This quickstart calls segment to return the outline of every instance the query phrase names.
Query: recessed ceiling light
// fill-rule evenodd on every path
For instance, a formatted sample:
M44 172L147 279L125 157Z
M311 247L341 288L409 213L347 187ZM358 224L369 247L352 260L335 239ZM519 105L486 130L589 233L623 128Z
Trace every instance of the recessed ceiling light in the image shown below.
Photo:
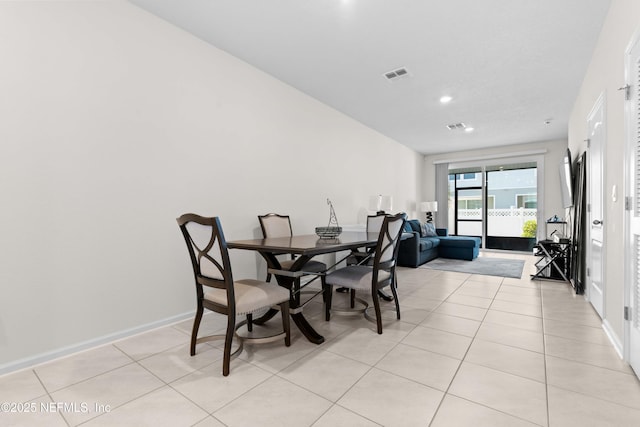
M440 97L440 102L444 104L449 103L452 99L452 97L447 95Z
M474 128L472 127L467 127L463 130L465 130L465 132L469 133L474 131Z

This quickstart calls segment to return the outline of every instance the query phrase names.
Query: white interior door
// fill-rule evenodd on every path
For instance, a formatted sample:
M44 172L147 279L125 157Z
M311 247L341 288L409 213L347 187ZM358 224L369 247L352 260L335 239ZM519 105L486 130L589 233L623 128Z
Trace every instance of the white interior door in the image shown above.
M629 310L628 321L628 342L626 354L628 355L629 362L640 378L640 163L640 93L640 40L636 39L629 49L626 61L627 80L630 84L629 99L627 103L626 116L628 139L627 153L628 157L627 179L631 203L626 212L628 216L629 232L626 254L626 265L632 266L625 276L626 283L625 287L629 294L627 298Z
M589 300L602 319L604 316L604 300L605 296L604 287L604 232L603 197L603 152L605 140L605 130L604 97L601 95L587 119L589 140L589 163L588 180L590 209L588 209L589 253L587 284L587 293Z

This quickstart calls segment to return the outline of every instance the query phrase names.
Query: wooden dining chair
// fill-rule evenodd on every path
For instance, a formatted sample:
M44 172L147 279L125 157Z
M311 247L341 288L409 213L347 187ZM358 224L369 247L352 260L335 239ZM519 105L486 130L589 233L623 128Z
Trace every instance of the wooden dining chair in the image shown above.
M345 287L356 291L369 292L373 301L378 334L382 334L382 319L378 291L389 287L394 297L397 319L400 320L400 309L395 285L396 265L400 239L406 218L406 214L401 213L393 216L389 215L384 217L373 257L373 263L369 265L350 265L327 274L323 279L323 288L325 304L325 320L330 321L332 300L333 286ZM365 317L370 318L367 314L365 306Z
M251 279L237 280L233 279L227 245L220 222L218 217L204 217L194 214L185 214L176 219L186 242L192 265L195 280L197 308L192 331L190 346L190 353L193 357L196 352L196 345L203 342L224 338L223 375L228 376L230 368L230 361L242 351L244 342L251 343L271 342L284 337L286 347L290 345L289 291L279 285ZM283 331L269 336L259 337L240 337L236 331L248 321L236 322L236 316L250 316L253 312L263 311L278 305L281 313ZM205 308L227 316L227 326L225 335L198 337L198 331ZM232 343L235 336L238 341L239 347L232 353Z
M290 218L288 215L282 215L274 213L270 213L258 216L259 221L264 238L291 237L293 234ZM327 265L322 262L314 260L309 260L304 266L304 271L311 273L319 273L327 270ZM295 256L292 254L290 259L280 261L281 268L284 270L289 270L295 262ZM270 283L271 277L271 273L267 273L266 281Z
M363 264L368 265L373 265L373 256L375 252L375 247L371 248L365 249L354 249L345 262L348 265L359 265ZM381 229L386 213L378 213L376 215L367 215L366 228L366 232L371 233L378 233ZM353 310L355 308L356 294L355 288L350 290L344 287L336 288L336 292L350 292L350 305ZM378 290L378 295L386 301L391 301L394 299L382 290Z

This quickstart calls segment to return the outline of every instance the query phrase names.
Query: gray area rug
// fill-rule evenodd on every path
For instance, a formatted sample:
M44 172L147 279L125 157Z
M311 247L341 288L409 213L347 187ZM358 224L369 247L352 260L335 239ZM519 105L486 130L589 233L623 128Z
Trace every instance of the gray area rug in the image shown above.
M472 261L442 258L437 258L421 266L421 268L429 268L439 270L476 274L515 278L521 278L525 261L521 260L507 259L488 257L479 257Z

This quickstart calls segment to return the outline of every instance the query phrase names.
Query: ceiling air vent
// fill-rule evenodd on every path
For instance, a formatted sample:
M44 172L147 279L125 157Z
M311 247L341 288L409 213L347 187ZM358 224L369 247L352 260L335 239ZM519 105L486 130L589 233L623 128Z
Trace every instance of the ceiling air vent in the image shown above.
M464 130L466 127L467 126L463 123L454 123L456 124L452 124L445 126L450 130Z
M390 81L394 81L399 79L400 78L409 76L409 71L405 68L403 67L384 73L384 77Z

